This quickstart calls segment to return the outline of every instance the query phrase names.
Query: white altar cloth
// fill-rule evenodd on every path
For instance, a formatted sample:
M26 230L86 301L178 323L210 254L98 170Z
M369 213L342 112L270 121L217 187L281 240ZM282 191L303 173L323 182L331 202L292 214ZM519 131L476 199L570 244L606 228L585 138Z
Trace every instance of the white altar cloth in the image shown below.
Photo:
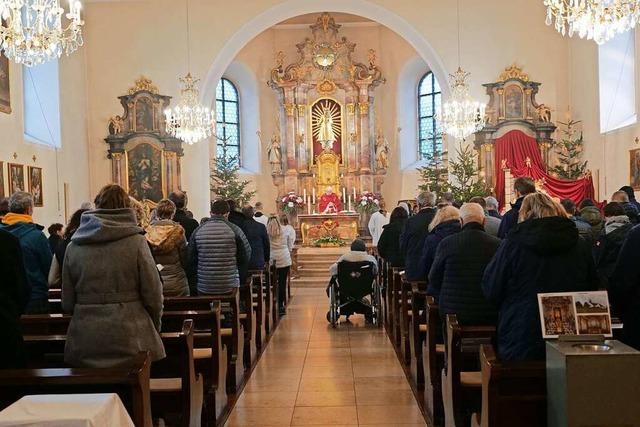
M24 427L28 426L57 427L135 427L120 399L117 394L65 394L51 395L35 395L25 396L0 412L0 426L17 426Z

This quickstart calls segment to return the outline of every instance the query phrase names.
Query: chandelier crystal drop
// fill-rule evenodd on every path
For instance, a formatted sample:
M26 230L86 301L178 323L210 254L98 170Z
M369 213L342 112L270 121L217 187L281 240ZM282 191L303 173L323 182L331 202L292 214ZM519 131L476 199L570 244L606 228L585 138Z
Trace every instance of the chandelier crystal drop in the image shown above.
M177 105L173 108L165 109L166 129L169 134L191 145L211 136L215 125L215 119L213 111L209 108L198 103L199 92L197 88L198 81L189 72L185 77L179 79L183 86L181 93L181 99Z
M580 38L592 40L599 44L603 44L618 34L625 32L635 27L640 18L640 0L544 0L544 4L547 8L546 22L549 26L553 25L560 34L571 37L576 33Z
M440 124L444 133L448 134L457 139L463 139L475 132L481 130L485 124L485 112L486 104L474 100L469 93L469 87L466 81L470 74L459 67L455 73L450 75L450 81L452 88L452 94L449 100L443 103L440 114L436 117Z
M0 49L8 59L29 67L41 64L52 59L60 57L64 51L67 56L83 45L82 30L84 23L79 13L82 7L80 0L69 0L69 12L65 14L58 0L0 0ZM63 27L63 14L68 23Z

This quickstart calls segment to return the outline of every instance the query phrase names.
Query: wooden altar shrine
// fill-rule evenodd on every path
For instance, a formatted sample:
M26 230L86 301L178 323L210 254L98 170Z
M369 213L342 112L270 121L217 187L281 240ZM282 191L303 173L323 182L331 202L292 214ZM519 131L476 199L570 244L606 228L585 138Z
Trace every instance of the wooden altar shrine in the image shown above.
M300 226L300 233L303 246L313 246L315 241L318 239L329 237L334 237L342 240L348 244L356 238L359 234L359 230L360 214L353 212L344 212L337 214L299 214L298 219ZM334 246L331 243L324 246Z
M309 211L318 213L317 198L330 185L337 195L347 194L355 204L353 195L368 191L379 193L386 173L388 146L380 128L375 130L375 89L385 81L377 64L376 52L370 48L367 53L367 64L355 59L356 44L339 35L340 27L329 13L323 13L310 28L311 35L297 45L297 59L285 66L285 54L279 51L268 85L278 93L278 112L277 129L270 139L268 151L272 172L272 178L280 196L292 191L300 195L307 194L314 206ZM344 209L348 207L349 199L343 201Z
M140 201L157 202L173 191L180 188L180 160L183 155L182 141L167 134L165 128L164 111L169 105L171 97L159 94L157 87L148 78L140 77L125 95L119 97L124 112L111 118L108 127L108 135L105 141L109 146L108 157L111 161L112 181L121 186L133 197Z

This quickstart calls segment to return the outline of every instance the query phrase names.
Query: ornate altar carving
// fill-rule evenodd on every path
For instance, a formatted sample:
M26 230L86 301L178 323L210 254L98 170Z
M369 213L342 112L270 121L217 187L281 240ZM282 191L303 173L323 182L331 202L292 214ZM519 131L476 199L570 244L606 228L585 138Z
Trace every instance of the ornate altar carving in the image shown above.
M338 218L334 215L298 215L303 246L309 246L313 245L315 240L325 237L336 237L341 239L346 242L352 242L358 235L358 231L359 215L355 213L349 214L341 214Z
M323 13L310 28L311 35L296 45L298 58L286 65L284 52L278 52L268 85L278 92L280 118L279 129L283 169L273 172L273 179L281 195L291 191L310 193L314 187L319 193L328 185L335 186L338 193L341 186L347 188L350 195L354 188L358 194L363 191L379 191L386 172L385 168L376 168L375 149L375 136L372 131L375 120L373 109L376 88L385 81L377 62L376 52L369 48L361 60L356 59L356 44L340 34L340 26L329 13ZM320 177L322 170L327 165L318 163L325 150L331 151L339 160L337 165L331 164L331 183L314 181L313 176ZM342 175L345 179L335 179Z
M483 84L490 99L486 109L486 124L484 128L476 133L474 144L479 153L480 168L484 171L486 180L493 187L495 183L495 174L501 171L495 171L494 150L494 141L508 130L519 129L527 134L535 136L546 164L548 157L545 148L552 144L552 135L556 128L552 121L550 108L536 101L536 96L541 84L530 80L529 75L523 71L521 67L514 64L507 67L500 74L496 83Z
M324 192L327 187L333 187L339 191L340 185L340 157L332 151L325 151L316 157L317 170L316 183L316 191L320 194Z
M109 145L108 156L112 163L112 180L126 189L132 197L142 201L146 200L156 202L180 187L180 159L183 155L182 142L166 133L163 112L169 105L171 97L160 95L156 86L147 77L140 77L125 95L118 97L125 113L110 118L108 125L108 136L104 141Z

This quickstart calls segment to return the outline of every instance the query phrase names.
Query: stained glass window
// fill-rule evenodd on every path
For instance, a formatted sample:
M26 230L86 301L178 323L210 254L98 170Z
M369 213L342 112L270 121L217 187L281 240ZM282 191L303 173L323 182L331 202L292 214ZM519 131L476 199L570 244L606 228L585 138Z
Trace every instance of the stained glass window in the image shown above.
M418 87L418 117L419 131L418 135L419 139L419 155L420 159L433 155L436 151L441 154L442 152L442 135L441 130L435 118L436 113L439 111L441 103L441 91L440 86L433 73L429 70L420 81Z
M240 156L239 98L237 89L231 81L223 77L217 85L216 94L216 133L218 137L217 144L217 152L218 156L223 156L226 144L226 156L237 156L239 162L241 161Z

